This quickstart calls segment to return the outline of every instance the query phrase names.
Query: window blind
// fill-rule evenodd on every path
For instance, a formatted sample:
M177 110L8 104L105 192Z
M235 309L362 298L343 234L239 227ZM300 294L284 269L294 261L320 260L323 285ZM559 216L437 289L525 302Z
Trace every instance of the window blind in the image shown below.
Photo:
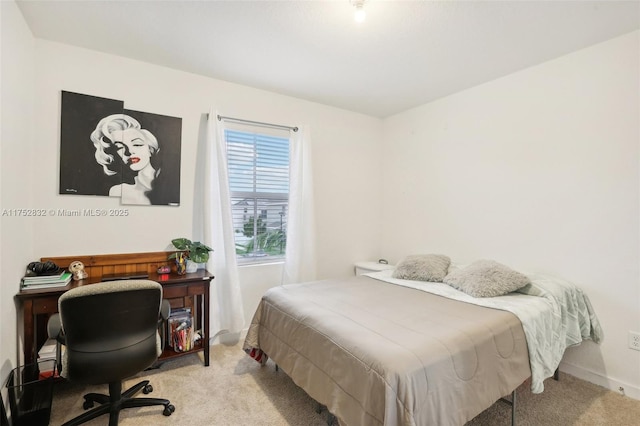
M248 263L268 261L284 257L285 252L289 190L289 138L260 133L226 129L225 134L229 180L236 250L239 262Z

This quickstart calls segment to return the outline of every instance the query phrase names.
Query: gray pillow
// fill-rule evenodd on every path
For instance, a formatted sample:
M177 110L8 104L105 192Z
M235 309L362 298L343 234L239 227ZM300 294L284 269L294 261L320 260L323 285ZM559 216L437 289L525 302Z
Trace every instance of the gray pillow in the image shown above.
M525 286L530 283L529 278L523 274L513 270L506 266L491 260L480 260L471 264L464 268L452 270L444 279L445 283L474 297L491 297L500 296L517 290Z
M422 281L435 282L441 282L447 274L450 263L450 258L444 255L432 254L424 255L411 255L402 260L396 267L392 275L393 278Z

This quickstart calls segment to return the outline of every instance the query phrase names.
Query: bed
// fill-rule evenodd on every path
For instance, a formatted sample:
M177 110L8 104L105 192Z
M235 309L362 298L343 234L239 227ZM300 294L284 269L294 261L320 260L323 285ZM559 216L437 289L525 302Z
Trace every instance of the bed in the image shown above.
M553 375L566 348L585 339L601 340L602 332L588 299L575 286L542 276L533 277L531 285L519 292L493 298L474 298L446 284L395 279L390 270L344 279L335 279L281 286L268 290L258 306L244 342L244 351L263 364L269 357L299 386L337 417L341 426L372 425L462 425L514 390L530 377L533 392L542 392L544 379Z

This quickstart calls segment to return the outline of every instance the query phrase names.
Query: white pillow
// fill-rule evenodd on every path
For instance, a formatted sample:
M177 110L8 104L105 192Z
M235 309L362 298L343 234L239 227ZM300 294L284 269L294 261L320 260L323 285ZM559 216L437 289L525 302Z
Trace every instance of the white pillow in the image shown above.
M490 260L479 260L461 269L454 269L444 278L443 282L474 297L492 297L499 296L513 292L531 283L528 277L500 263Z
M432 254L424 255L411 255L402 260L396 267L392 275L393 278L422 281L435 282L441 282L447 274L450 263L450 258L444 255Z

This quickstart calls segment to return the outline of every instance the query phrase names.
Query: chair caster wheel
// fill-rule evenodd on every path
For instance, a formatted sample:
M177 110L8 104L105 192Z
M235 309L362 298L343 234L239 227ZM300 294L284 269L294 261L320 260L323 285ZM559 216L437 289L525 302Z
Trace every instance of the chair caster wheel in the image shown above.
M152 392L153 390L153 389L152 385L148 384L149 385L144 386L143 390L142 390L144 394L148 394Z
M166 416L170 416L175 410L175 406L171 404L167 404L169 405L166 405L163 411L163 415Z
M94 402L89 400L85 400L83 404L83 409L86 410L87 410L93 407L94 406Z

